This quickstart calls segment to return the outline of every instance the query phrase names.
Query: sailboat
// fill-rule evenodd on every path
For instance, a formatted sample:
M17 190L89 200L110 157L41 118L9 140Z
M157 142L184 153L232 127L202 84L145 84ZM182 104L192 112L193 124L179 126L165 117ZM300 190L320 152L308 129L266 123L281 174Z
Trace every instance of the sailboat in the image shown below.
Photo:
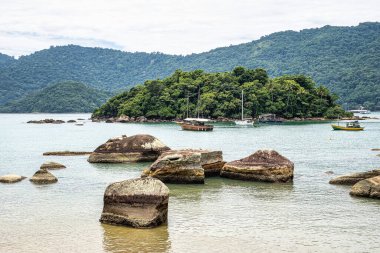
M182 130L195 131L212 131L214 127L213 125L209 124L204 124L210 121L209 119L201 118L200 117L199 112L200 92L200 88L198 91L197 114L197 118L189 118L189 98L188 96L187 103L187 118L182 121L184 122L176 122L181 126Z
M241 100L241 120L238 120L234 121L236 125L243 126L249 126L253 125L254 121L250 119L244 119L244 92L242 89Z

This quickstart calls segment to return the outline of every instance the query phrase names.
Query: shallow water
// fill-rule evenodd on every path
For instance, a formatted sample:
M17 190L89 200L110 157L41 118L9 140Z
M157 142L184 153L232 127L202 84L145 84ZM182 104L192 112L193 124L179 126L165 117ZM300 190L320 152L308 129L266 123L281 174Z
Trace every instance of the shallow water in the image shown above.
M363 121L366 128L361 132L346 132L332 131L329 123L268 125L255 128L237 127L226 124L216 125L214 132L182 132L176 124L114 124L86 122L83 127L72 124L51 125L26 124L27 120L50 118L65 120L90 117L82 114L0 114L0 175L14 173L30 177L44 161L55 161L65 164L68 168L51 172L58 177L59 182L53 185L37 186L26 180L12 185L0 184L0 252L380 252L380 201L376 200L350 197L348 186L337 186L328 184L330 177L324 173L330 170L334 171L335 175L380 168L380 159L371 148L380 148L380 120ZM150 164L125 164L113 165L88 163L85 156L71 157L43 157L42 152L63 150L80 151L91 151L111 137L123 134L130 135L140 133L152 134L172 148L206 148L223 150L225 159L229 161L246 156L261 148L273 148L295 163L295 176L293 184L273 184L246 182L217 178L207 179L205 185L170 185L169 218L168 224L154 229L135 229L105 225L98 222L103 206L102 199L105 188L109 183L139 176L143 168Z

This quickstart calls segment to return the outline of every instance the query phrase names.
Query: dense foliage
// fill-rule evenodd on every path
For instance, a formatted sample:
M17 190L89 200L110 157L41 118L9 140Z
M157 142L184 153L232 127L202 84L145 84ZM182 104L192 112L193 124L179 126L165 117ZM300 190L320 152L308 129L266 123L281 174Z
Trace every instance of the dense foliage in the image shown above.
M240 118L241 102L241 90L245 93L244 105L247 116L254 117L263 113L274 113L285 118L302 117L319 117L323 116L332 117L342 116L346 115L341 107L335 104L336 97L332 95L326 87L322 86L317 87L311 78L300 75L288 75L270 79L264 69L247 69L243 67L236 67L232 72L206 73L201 70L186 72L178 70L171 76L161 80L148 80L142 85L137 86L112 98L93 113L93 117L114 117L122 115L126 115L135 117L142 116L149 118L169 119L190 117L200 115L204 117L215 118L221 117Z
M352 27L339 27L327 26L316 29L308 29L298 32L288 31L271 34L258 40L243 44L216 49L205 53L182 56L175 56L158 53L129 53L116 50L95 48L87 48L73 45L55 47L37 52L31 55L21 57L17 60L9 61L7 66L2 68L0 72L0 104L14 99L62 80L74 80L86 83L95 88L110 91L125 90L148 79L163 78L171 74L178 68L188 71L200 69L210 72L230 71L237 66L244 66L250 68L265 68L272 77L288 74L303 74L311 77L319 84L324 84L333 92L340 96L339 102L351 108L361 105L371 108L380 107L380 55L380 23L365 23Z
M49 86L39 91L29 95L19 100L13 101L0 108L0 112L50 112L54 113L75 112L91 112L106 101L112 94L91 88L82 83L71 81L64 81L66 82L57 83L51 86Z

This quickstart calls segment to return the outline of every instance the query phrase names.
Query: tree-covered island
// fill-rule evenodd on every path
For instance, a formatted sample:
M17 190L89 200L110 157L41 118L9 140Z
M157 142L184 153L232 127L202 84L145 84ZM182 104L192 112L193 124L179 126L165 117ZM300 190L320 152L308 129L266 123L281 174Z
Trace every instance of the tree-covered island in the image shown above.
M231 72L207 73L201 70L197 70L188 72L177 70L170 76L164 79L151 80L145 81L143 85L138 85L112 98L93 112L92 118L109 118L124 115L131 117L144 116L149 119L156 119L167 120L197 116L198 112L202 117L216 119L221 117L226 118L241 118L241 91L244 90L244 103L245 117L256 118L259 114L270 113L289 119L297 117L302 118L324 117L331 118L350 116L336 102L337 96L333 94L324 86L319 86L309 77L301 75L286 75L270 79L265 69L247 69L243 67L236 67Z

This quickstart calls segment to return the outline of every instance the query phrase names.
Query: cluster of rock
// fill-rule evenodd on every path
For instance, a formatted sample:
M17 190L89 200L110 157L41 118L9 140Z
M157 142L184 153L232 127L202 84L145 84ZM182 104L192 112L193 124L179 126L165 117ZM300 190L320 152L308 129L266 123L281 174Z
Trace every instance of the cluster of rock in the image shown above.
M118 117L102 118L91 118L92 122L101 122L103 121L107 123L143 123L147 122L152 123L167 122L171 122L174 120L155 119L149 119L144 116L132 117L131 117L124 115L122 115Z
M91 163L113 163L136 162L145 162L154 161L158 158L161 153L170 149L158 139L150 135L136 135L128 137L124 134L123 136L115 138L110 139L105 143L96 148L94 152L89 156L88 161Z
M61 124L66 122L62 120L46 119L42 119L44 120L31 120L26 123L42 124Z
M41 165L39 170L29 179L32 182L36 184L49 184L57 182L58 180L55 176L48 171L48 170L53 169L51 170L66 168L64 165L58 163L52 162L48 162ZM7 174L9 175L0 176L0 182L3 183L14 183L19 182L26 178L27 177L11 174Z
M380 198L380 169L376 169L378 170L374 170L366 172L355 173L338 177L330 180L330 184L353 185L350 192L351 195L356 196L374 198Z

